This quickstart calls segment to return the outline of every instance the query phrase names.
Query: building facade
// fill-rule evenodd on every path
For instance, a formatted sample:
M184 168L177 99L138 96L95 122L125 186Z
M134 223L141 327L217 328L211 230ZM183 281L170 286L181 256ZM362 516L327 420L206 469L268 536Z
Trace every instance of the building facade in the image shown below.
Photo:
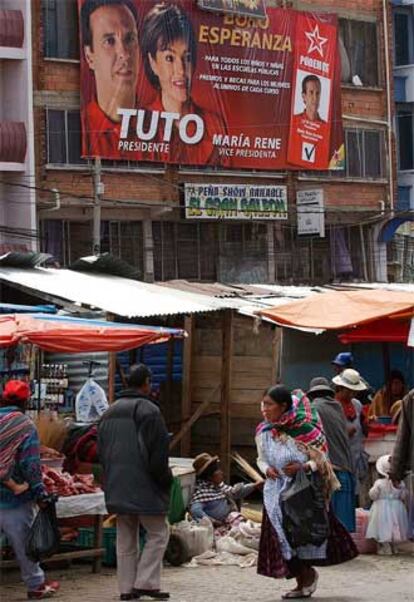
M33 99L32 70L31 0L0 0L0 255L8 251L17 250L36 249L39 243L37 235L36 218L35 163L34 154Z
M100 173L97 165L81 158L79 40L76 0L32 0L34 141L36 164L36 198L41 249L54 255L62 266L93 252L92 221L97 198L100 204L101 222L100 252L109 252L133 264L142 278L149 281L181 278L204 281L246 282L317 283L339 280L387 280L386 246L380 235L383 222L393 210L397 194L395 153L393 136L392 17L389 3L384 0L329 0L268 3L300 10L319 12L335 12L339 18L340 46L342 69L342 116L345 136L346 160L344 169L335 172L242 170L206 167L201 168L122 161L102 161ZM287 186L288 219L283 221L241 220L186 220L184 208L184 185L197 183L209 184ZM318 190L324 204L324 236L298 234L297 193Z
M398 195L396 207L396 217L393 224L389 227L389 250L388 254L392 268L394 279L412 282L414 278L414 130L414 0L393 0L394 48L394 69L395 111L397 146L398 186Z

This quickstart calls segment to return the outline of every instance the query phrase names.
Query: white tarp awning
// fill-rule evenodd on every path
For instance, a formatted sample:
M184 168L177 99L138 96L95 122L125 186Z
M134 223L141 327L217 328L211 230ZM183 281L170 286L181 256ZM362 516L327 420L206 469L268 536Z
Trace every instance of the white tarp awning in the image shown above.
M94 274L64 269L34 268L26 269L7 267L0 267L0 280L20 286L32 291L46 294L56 299L61 299L76 304L98 309L121 316L129 318L193 313L214 311L226 308L233 308L236 304L230 299L219 299L193 293L185 292L157 285L110 275Z

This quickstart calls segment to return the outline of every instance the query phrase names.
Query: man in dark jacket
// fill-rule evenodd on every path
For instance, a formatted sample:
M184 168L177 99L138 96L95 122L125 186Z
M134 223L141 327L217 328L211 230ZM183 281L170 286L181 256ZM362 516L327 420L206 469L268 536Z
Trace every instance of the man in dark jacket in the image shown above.
M336 475L342 487L333 494L331 502L334 514L350 532L355 531L355 480L353 472L353 462L345 415L340 403L334 399L334 392L326 378L318 377L311 380L307 394L321 419L328 445L329 458L333 466Z
M391 464L391 478L398 483L406 477L409 494L408 504L409 510L409 537L414 538L414 388L404 398L402 403L396 442L392 453Z
M151 388L151 372L143 363L131 367L128 383L129 388L121 393L116 401L101 418L98 429L98 451L103 469L103 479L106 505L109 512L117 514L117 573L121 600L145 599L166 600L170 594L160 591L162 559L168 542L169 533L166 519L172 475L168 465L168 435L164 421L157 405L148 398ZM140 555L138 547L140 524L146 530L146 543Z

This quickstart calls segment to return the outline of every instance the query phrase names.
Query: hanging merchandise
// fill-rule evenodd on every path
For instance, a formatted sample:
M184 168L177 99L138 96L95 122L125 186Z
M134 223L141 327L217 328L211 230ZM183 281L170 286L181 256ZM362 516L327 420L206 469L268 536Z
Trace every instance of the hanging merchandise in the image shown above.
M91 378L88 378L87 380L80 390L76 397L75 409L77 422L86 423L94 423L99 419L109 406L105 392L99 384Z

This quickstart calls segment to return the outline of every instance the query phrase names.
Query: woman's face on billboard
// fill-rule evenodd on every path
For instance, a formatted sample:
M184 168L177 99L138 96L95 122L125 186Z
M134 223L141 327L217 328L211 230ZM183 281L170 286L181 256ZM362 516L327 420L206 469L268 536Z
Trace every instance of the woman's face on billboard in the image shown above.
M184 103L189 99L193 71L193 67L191 59L191 55L187 41L183 39L178 39L169 43L165 49L160 49L156 51L155 58L149 55L150 66L159 80L163 102L166 109L165 102L174 103Z

